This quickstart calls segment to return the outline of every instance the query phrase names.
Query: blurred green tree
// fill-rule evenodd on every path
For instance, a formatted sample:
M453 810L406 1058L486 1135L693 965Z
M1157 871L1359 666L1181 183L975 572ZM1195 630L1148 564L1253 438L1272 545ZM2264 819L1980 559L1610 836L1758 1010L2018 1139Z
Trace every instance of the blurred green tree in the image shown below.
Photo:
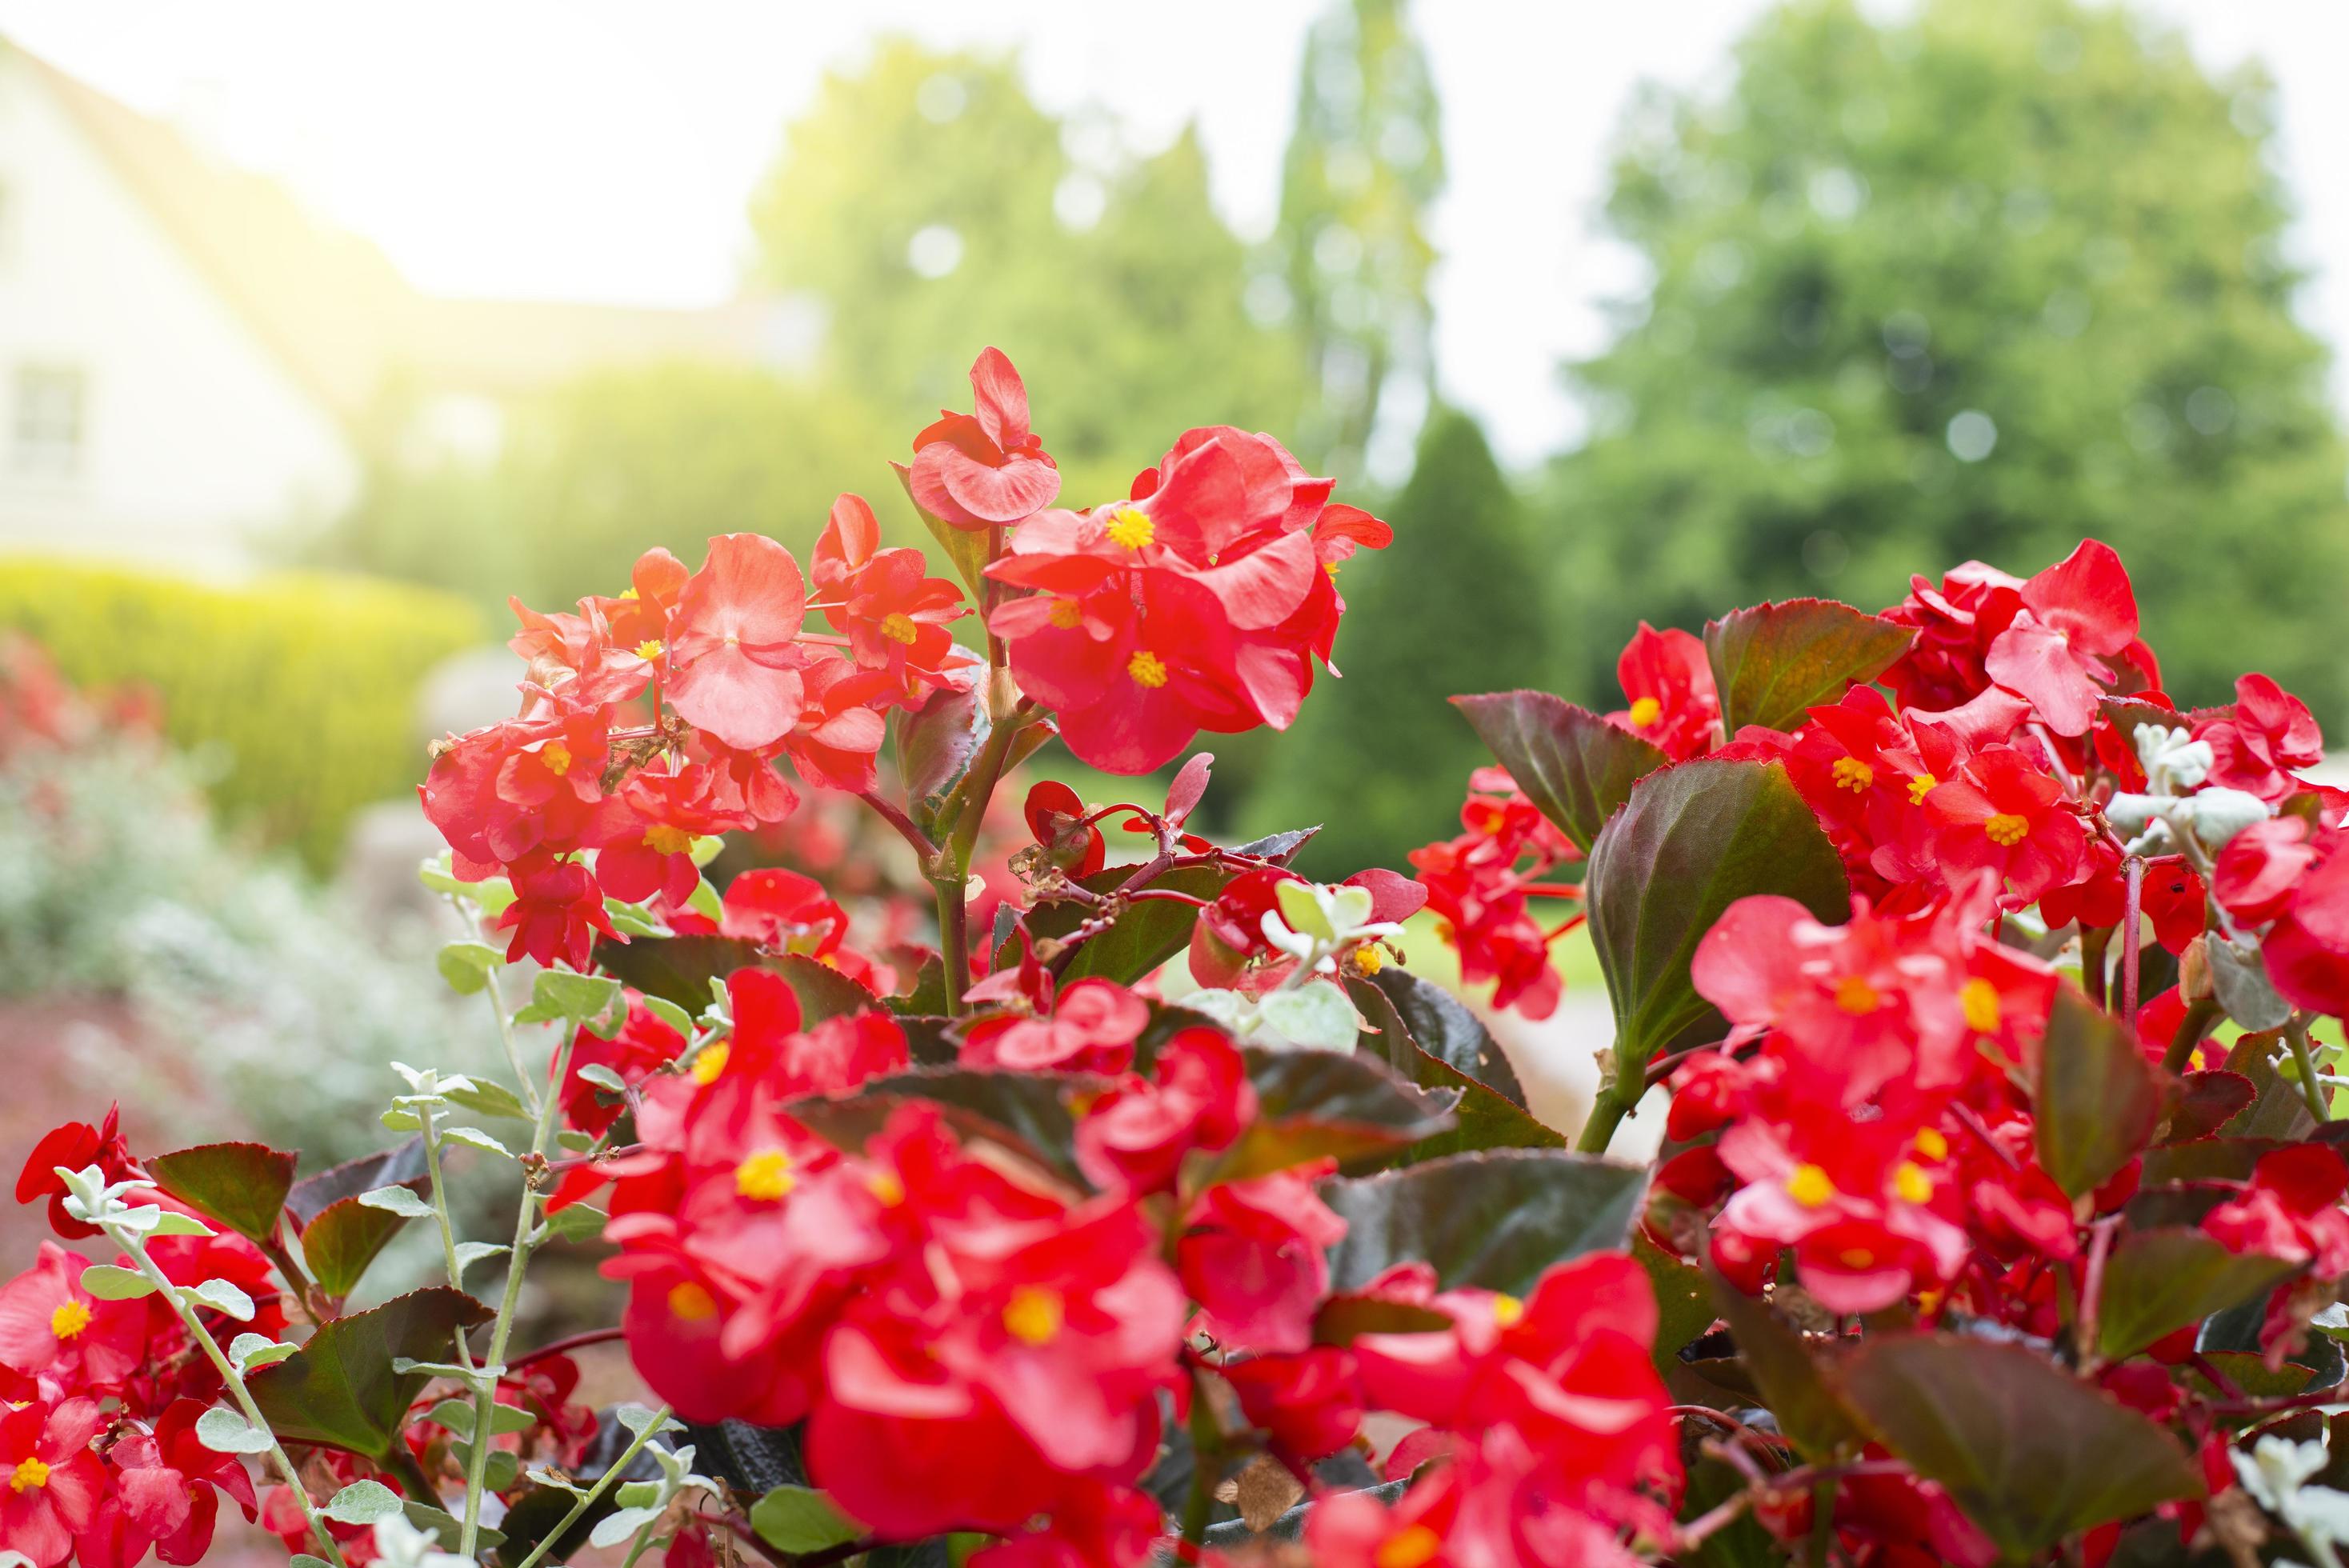
M1299 863L1309 873L1333 879L1373 864L1400 868L1411 848L1452 834L1468 772L1491 758L1446 699L1455 694L1510 688L1537 679L1545 668L1547 622L1539 606L1523 509L1473 418L1439 407L1423 429L1412 478L1384 513L1396 531L1389 549L1359 554L1340 571L1349 610L1335 652L1345 679L1319 681L1289 734L1277 741L1249 811L1251 828L1263 832L1324 820Z
M2321 391L2325 353L2292 315L2298 274L2282 256L2287 199L2268 158L2271 88L2256 71L2213 81L2173 33L2127 11L2059 0L1930 0L1913 19L1879 26L1848 0L1806 0L1771 14L1738 47L1735 84L1717 98L1649 97L1628 119L1608 215L1652 274L1611 348L1573 369L1593 415L1588 443L1558 464L1544 512L1567 563L1568 691L1610 696L1609 662L1639 617L1692 625L1707 613L1770 596L1824 592L1872 608L1899 597L1912 571L1933 573L1971 556L2026 574L2095 534L2124 553L2170 689L2184 702L2223 698L2232 670L2264 668L2335 717L2348 694L2332 630L2349 564L2344 449Z
M854 393L750 369L681 362L592 374L512 407L501 451L492 463L418 455L401 437L414 427L414 409L398 397L387 400L359 503L314 554L336 566L443 585L477 598L505 625L508 593L539 608L564 608L584 594L620 592L636 554L657 544L697 565L710 535L748 530L771 534L806 557L839 490L856 490L884 507L899 493L885 462L894 434Z
M892 38L860 73L828 75L811 112L789 129L780 160L752 202L762 282L820 300L828 323L822 363L827 378L855 387L912 432L939 407L968 407L968 366L989 343L1011 356L1031 388L1036 426L1065 472L1064 502L1081 506L1117 494L1186 427L1219 422L1278 431L1294 426L1303 392L1295 336L1253 321L1245 307L1247 252L1211 207L1204 156L1188 130L1157 156L1138 160L1120 149L1114 122L1088 115L1062 121L1031 101L1009 56L940 52Z
M1300 72L1297 115L1284 165L1278 239L1291 305L1304 336L1314 396L1299 437L1303 449L1343 476L1358 470L1392 376L1403 377L1423 397L1433 388L1432 320L1426 282L1436 254L1426 232L1426 211L1445 181L1437 98L1426 56L1409 26L1407 0L1338 0L1309 31Z

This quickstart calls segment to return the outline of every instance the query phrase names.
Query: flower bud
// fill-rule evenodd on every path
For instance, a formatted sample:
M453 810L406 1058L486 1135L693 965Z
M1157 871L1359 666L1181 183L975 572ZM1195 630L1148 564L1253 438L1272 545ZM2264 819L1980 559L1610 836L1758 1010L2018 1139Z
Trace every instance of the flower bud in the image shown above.
M2179 985L2181 996L2189 1003L2208 1000L2213 996L2214 992L2207 950L2207 936L2198 935L2188 944L2179 960Z

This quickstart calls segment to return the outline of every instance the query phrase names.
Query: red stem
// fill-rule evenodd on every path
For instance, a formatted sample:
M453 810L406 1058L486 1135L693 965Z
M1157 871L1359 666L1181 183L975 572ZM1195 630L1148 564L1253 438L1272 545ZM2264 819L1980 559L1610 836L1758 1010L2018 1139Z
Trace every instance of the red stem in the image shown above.
M585 1331L561 1338L509 1359L506 1368L509 1374L535 1362L591 1346L620 1340L625 1337L625 1329L616 1326Z
M897 831L920 857L926 875L938 853L938 849L902 810L871 790L858 791L856 797Z
M2126 893L2123 934L2123 1023L2131 1032L2135 1030L2139 1001L2140 954L2140 912L2144 863L2142 858L2129 855L2126 861Z

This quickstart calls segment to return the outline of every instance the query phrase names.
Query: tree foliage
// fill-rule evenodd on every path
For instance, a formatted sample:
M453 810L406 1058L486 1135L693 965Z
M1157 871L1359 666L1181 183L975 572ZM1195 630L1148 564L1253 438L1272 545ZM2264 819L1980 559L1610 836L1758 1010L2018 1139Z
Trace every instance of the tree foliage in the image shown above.
M2321 399L2323 351L2291 314L2298 276L2281 254L2288 206L2268 158L2269 84L2255 74L2213 81L2172 33L2070 0L1937 0L1913 20L1878 26L1847 0L1808 0L1772 14L1738 47L1735 83L1719 98L1651 96L1628 120L1608 217L1653 275L1612 347L1573 370L1595 417L1591 440L1558 467L1548 516L1574 550L1576 685L1606 695L1606 665L1638 617L1690 624L1726 596L1827 593L1869 606L1899 598L1913 560L1976 557L2025 573L2064 555L2084 534L2109 539L2129 556L2170 687L2184 699L2216 701L2237 669L2263 667L2331 713L2349 696L2324 629L2349 553L2342 444Z
M1309 820L1332 799L1350 803L1302 853L1299 863L1316 874L1343 876L1368 865L1400 865L1411 847L1448 833L1465 775L1488 759L1482 743L1445 700L1455 693L1537 678L1549 623L1541 611L1521 507L1475 420L1464 412L1441 410L1423 434L1412 479L1386 512L1396 536L1387 550L1357 558L1341 571L1339 585L1364 625L1421 627L1419 634L1349 637L1335 652L1346 677L1316 689L1251 808L1259 829ZM1412 759L1405 769L1389 765L1397 755Z
M1076 506L1123 492L1136 469L1159 457L1166 431L1216 419L1251 428L1288 428L1301 394L1297 346L1286 331L1257 325L1244 308L1247 253L1209 203L1205 158L1192 132L1146 159L1117 150L1114 129L1098 121L1061 119L1034 104L1009 57L934 50L900 38L884 43L862 72L828 76L812 109L789 129L779 162L752 203L763 279L820 300L828 325L822 366L830 380L854 380L901 421L961 399L970 342L999 344L1054 395L1035 418L1067 475L1063 500Z
M1381 394L1392 372L1432 385L1432 315L1426 286L1436 252L1427 232L1426 210L1442 190L1444 175L1437 100L1427 56L1409 27L1406 0L1337 0L1309 33L1300 75L1296 119L1284 162L1279 234L1290 297L1305 338L1316 390L1302 433L1309 447L1345 470L1359 461L1377 419Z

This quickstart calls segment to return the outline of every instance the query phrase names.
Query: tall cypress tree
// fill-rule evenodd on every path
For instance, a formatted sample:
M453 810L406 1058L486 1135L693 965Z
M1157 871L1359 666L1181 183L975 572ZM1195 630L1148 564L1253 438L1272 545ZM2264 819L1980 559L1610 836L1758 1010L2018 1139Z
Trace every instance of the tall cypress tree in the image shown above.
M1335 652L1345 678L1318 682L1291 733L1278 739L1249 810L1252 825L1269 830L1321 820L1325 826L1299 862L1309 874L1337 878L1373 863L1399 867L1410 848L1452 833L1466 774L1490 757L1446 700L1456 694L1505 688L1538 680L1544 665L1544 619L1521 507L1476 422L1464 412L1439 408L1423 430L1412 478L1384 513L1396 533L1387 551L1356 555L1339 576L1349 606Z

